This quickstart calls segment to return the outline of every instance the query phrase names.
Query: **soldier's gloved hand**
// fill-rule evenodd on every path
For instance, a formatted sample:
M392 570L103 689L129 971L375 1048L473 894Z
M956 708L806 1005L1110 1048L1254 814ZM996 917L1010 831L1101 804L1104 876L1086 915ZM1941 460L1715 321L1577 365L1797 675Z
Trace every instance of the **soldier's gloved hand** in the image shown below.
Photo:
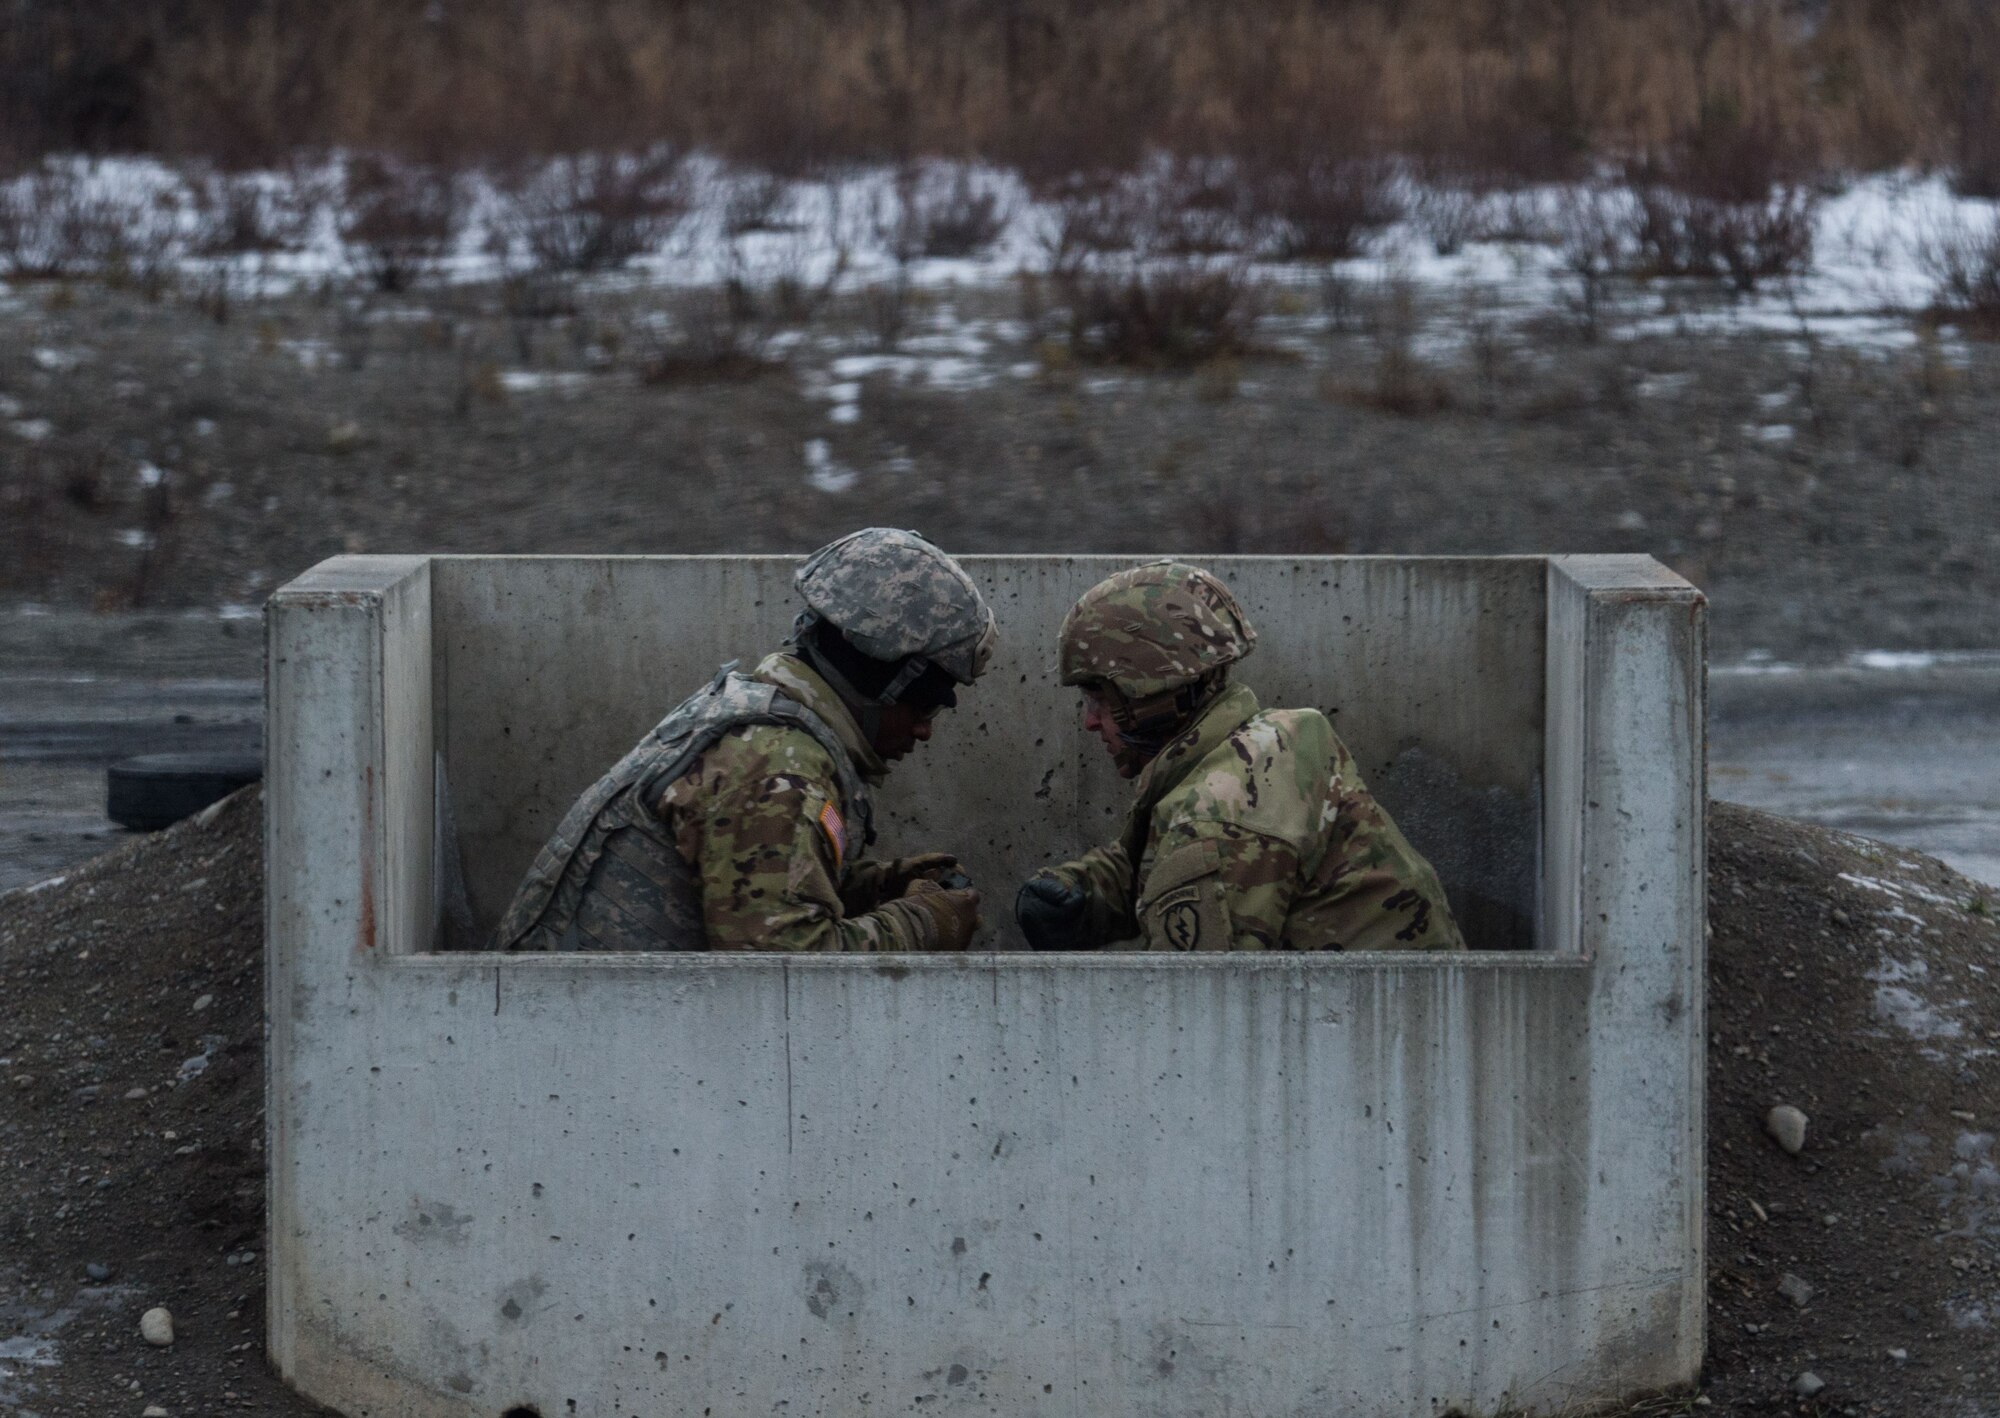
M894 899L904 896L917 881L941 883L945 877L960 870L958 859L950 852L929 852L894 859L884 864L881 883L882 900Z
M980 895L976 889L948 890L927 879L920 878L911 883L910 890L900 899L923 913L930 921L933 937L932 948L941 951L965 951L981 923L979 913Z
M1037 951L1063 951L1093 949L1095 944L1086 935L1087 901L1082 889L1051 876L1038 876L1024 883L1018 892L1015 904L1016 919L1031 948Z

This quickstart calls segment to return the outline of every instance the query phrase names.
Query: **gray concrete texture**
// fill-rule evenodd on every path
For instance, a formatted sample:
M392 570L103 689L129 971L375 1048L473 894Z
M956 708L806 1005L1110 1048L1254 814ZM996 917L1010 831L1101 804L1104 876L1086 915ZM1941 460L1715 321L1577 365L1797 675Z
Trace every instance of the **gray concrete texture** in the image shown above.
M349 1413L412 1414L911 1411L1163 1415L1558 1411L1694 1377L1702 1350L1703 602L1694 590L1642 557L1535 560L1216 559L1266 636L1245 674L1270 701L1327 706L1371 773L1454 787L1459 813L1527 802L1534 867L1481 865L1485 881L1533 884L1540 950L1434 956L690 956L514 957L425 951L437 915L435 761L445 760L475 902L489 916L569 796L727 655L754 656L789 624L788 563L778 559L336 559L278 593L269 623L271 1359L300 1389ZM885 847L957 845L998 897L1028 867L1109 834L1125 791L1083 742L1071 696L1052 686L1051 632L1067 600L1119 561L970 558L1010 637L1000 662L925 754L884 788Z
M1476 941L1501 948L1531 946L1541 751L1544 563L1529 557L1485 560L1206 558L1240 596L1262 639L1238 673L1267 703L1324 708L1412 842L1431 855ZM537 850L573 799L724 660L751 662L780 643L800 606L791 589L791 557L719 558L437 558L431 569L438 735L460 831L470 903L478 926L490 929ZM953 849L1001 908L1027 874L1114 835L1130 794L1094 737L1082 732L1079 695L1056 684L1055 639L1063 614L1086 588L1130 560L1098 557L970 557L964 562L997 612L1004 636L989 672L939 724L936 739L895 769L877 804L882 853ZM1006 910L988 911L990 944L1021 947Z

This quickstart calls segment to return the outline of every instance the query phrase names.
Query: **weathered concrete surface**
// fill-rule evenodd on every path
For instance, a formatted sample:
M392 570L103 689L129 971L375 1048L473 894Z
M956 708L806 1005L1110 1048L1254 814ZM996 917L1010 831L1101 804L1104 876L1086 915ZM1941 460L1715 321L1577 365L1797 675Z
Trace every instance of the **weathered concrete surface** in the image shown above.
M438 558L434 564L438 730L463 840L468 891L476 921L490 929L538 848L574 798L725 659L752 661L782 641L799 607L791 591L792 557L712 558ZM1539 558L1452 559L1213 557L1203 562L1229 581L1260 631L1260 645L1240 673L1268 703L1323 707L1418 848L1437 848L1447 890L1459 900L1458 844L1489 815L1445 813L1434 796L1402 796L1390 762L1415 745L1473 794L1497 793L1516 806L1513 839L1486 843L1486 856L1532 864L1536 847L1532 803L1540 779L1545 567ZM896 769L877 804L884 853L947 846L968 862L974 880L1007 891L1036 868L1113 836L1130 794L1093 737L1081 732L1079 696L1055 684L1054 643L1062 616L1080 593L1130 559L1026 556L964 559L997 611L1003 638L990 671L940 723L935 740ZM1513 899L1517 930L1487 945L1530 945L1533 900ZM1019 946L1008 923L995 944Z
M282 1374L351 1414L435 1414L904 1411L1106 1414L1543 1412L1693 1377L1701 1354L1702 605L1693 590L1636 558L1486 563L1232 561L1238 588L1269 630L1253 678L1272 700L1314 700L1286 672L1343 685L1341 727L1372 767L1416 747L1483 789L1542 794L1541 951L1444 959L971 955L903 960L682 956L548 958L420 953L431 935L432 745L445 746L468 853L531 850L540 828L504 827L482 783L514 784L511 812L560 812L575 732L623 747L659 704L718 657L703 618L731 605L784 622L775 563L671 562L695 649L664 648L651 624L596 674L546 643L626 623L537 609L538 633L506 633L509 566L537 596L566 577L611 599L646 566L357 558L330 563L278 594L270 626L271 1351ZM1017 718L965 709L935 747L959 743L965 780L884 793L902 832L969 820L987 877L1103 834L1116 797L1074 745L1074 713L1015 631L1102 572L1096 558L977 560L1016 642L996 679L1018 687ZM1356 641L1337 588L1366 588L1370 638ZM552 728L508 706L517 693L571 717Z

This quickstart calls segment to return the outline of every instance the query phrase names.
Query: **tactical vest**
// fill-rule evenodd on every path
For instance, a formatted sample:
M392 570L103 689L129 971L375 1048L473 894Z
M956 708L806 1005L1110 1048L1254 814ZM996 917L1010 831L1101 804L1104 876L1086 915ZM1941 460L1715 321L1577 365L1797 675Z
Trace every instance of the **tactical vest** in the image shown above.
M871 799L847 749L821 717L774 686L737 673L732 661L704 688L675 709L574 804L536 858L495 933L492 949L512 951L648 951L705 949L706 939L699 878L677 849L671 829L656 811L661 792L728 731L748 725L768 724L803 730L832 758L845 812L860 820L864 842L873 840Z

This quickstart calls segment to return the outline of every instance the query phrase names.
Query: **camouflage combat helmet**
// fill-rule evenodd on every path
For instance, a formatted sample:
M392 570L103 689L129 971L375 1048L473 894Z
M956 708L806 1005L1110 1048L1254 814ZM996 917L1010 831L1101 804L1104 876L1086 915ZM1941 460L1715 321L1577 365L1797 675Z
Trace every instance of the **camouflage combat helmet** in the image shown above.
M861 654L886 662L906 661L904 683L931 664L960 685L969 685L987 668L997 636L994 617L972 580L955 560L916 532L867 527L817 550L802 564L793 579L808 607L808 616L832 625Z
M1207 675L1247 656L1256 644L1256 632L1227 588L1209 572L1182 562L1161 560L1118 572L1084 594L1066 616L1059 634L1060 682L1070 686L1108 684L1129 702L1144 701L1194 684Z

